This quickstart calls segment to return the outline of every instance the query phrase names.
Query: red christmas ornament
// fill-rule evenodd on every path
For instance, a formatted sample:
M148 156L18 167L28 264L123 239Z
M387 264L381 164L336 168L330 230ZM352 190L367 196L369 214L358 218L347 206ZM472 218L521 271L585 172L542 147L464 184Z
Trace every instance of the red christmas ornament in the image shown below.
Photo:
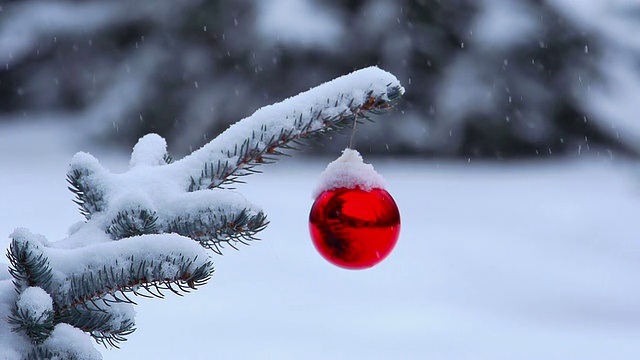
M379 263L389 255L397 242L400 230L400 215L397 205L389 193L383 189L384 181L369 164L364 164L356 150L347 149L339 159L331 163L321 177L321 183L318 189L319 193L312 207L309 218L310 233L313 243L320 254L332 264L349 269L362 269L369 268Z
M376 189L365 191L358 188L352 189L340 188L323 192L317 199L312 207L310 215L310 230L313 243L320 254L328 261L338 266L350 269L362 269L371 267L377 264L387 257L396 244L400 230L400 215L394 200L386 190Z

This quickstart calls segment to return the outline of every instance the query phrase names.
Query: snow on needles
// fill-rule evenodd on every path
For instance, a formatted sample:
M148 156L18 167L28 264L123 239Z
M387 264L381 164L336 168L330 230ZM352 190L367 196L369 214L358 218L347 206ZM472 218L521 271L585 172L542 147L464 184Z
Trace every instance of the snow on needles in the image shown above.
M29 314L30 317L35 318L40 318L44 316L49 312L53 312L53 301L46 291L39 287L27 287L19 296L16 305L21 310Z
M157 166L166 164L164 158L167 152L167 145L165 139L156 134L148 134L139 139L139 140L133 149L130 162L130 167L134 167L143 165L152 166Z
M91 269L99 269L117 259L120 267L125 268L134 258L137 262L146 263L146 268L140 269L146 273L150 272L150 268L154 263L158 263L170 256L194 259L188 268L190 272L209 261L208 253L196 242L188 238L175 234L154 234L136 236L123 239L116 242L105 242L76 249L72 252L51 247L44 249L54 270L53 275L61 287L68 286L69 278L73 275L80 276ZM168 267L163 269L164 277L169 278L175 276L177 270Z
M321 173L318 184L313 192L313 198L317 198L322 192L338 188L359 188L366 191L369 191L375 188L384 189L385 185L385 181L383 177L375 171L373 165L364 163L363 159L357 150L346 148L341 156L329 164L325 170Z

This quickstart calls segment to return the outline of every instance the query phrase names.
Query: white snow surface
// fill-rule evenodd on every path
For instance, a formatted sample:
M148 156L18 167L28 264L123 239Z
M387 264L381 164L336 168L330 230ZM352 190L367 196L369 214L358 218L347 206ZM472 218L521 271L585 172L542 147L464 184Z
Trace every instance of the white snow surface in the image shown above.
M397 246L386 260L374 268L356 272L334 267L317 254L308 236L309 195L319 174L330 160L302 162L295 158L260 168L266 173L249 177L240 191L265 209L271 224L259 235L264 240L214 258L217 271L208 285L184 297L170 296L163 300L141 298L136 309L136 330L120 350L97 347L105 359L343 359L490 359L495 360L640 359L640 289L640 245L636 215L640 210L640 177L635 164L581 158L526 164L455 163L401 159L369 159L385 177L387 190L392 193L402 213L403 230ZM14 126L0 126L0 155L0 172L0 247L6 248L14 228L22 226L53 239L65 238L68 227L81 219L64 180L69 160L80 148L54 126L22 124ZM29 344L25 336L12 332L8 324L0 320L0 359L19 359L21 354L10 350ZM127 170L129 154L115 154L84 148L96 154L114 172ZM10 279L0 281L0 313L7 314L17 297Z
M18 308L28 313L33 318L41 318L45 313L53 311L53 303L51 298L48 293L39 287L27 287L18 297L17 304Z
M384 189L385 185L384 178L374 170L373 165L365 163L361 155L357 150L346 148L340 157L328 164L327 168L321 173L318 184L312 194L314 199L318 197L322 192L339 188L346 188L350 189L359 188L365 191L369 191L375 188Z

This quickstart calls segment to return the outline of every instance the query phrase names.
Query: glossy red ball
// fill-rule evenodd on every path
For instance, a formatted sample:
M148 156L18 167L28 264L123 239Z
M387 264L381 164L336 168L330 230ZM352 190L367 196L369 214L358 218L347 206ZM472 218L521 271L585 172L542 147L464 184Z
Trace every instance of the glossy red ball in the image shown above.
M359 189L339 188L322 192L313 204L310 214L310 231L313 242L319 253L332 264L349 269L362 269L369 268L377 264L387 257L396 244L400 230L400 215L397 205L389 193L383 189L374 189L367 191Z

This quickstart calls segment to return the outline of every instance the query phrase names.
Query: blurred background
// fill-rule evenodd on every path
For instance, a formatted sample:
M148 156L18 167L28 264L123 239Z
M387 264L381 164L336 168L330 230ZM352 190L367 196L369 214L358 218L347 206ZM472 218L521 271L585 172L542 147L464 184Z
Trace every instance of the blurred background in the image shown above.
M637 157L640 153L640 100L640 3L635 0L448 0L327 0L220 1L216 0L84 1L4 0L0 5L0 123L53 122L72 124L75 136L129 149L144 133L155 132L167 138L171 152L181 156L211 139L232 123L251 114L257 109L359 68L376 65L396 75L408 90L393 117L361 128L357 143L362 152L389 155L499 159L581 155ZM317 152L332 152L345 146L345 142L331 142Z
M640 359L640 227L637 220L640 205L640 0L233 0L0 0L0 248L5 249L14 228L23 226L54 241L65 236L71 224L82 220L65 182L68 162L76 151L90 151L111 171L125 171L132 146L143 133L156 132L167 139L173 158L182 157L256 110L362 67L376 65L396 75L407 90L397 108L358 129L357 148L383 176L401 211L402 229L397 247L378 267L353 273L330 265L317 254L308 236L308 211L316 178L348 143L348 136L327 139L311 150L268 168L238 188L249 200L263 207L271 222L258 243L215 257L216 273L210 284L184 298L169 296L163 301L142 299L136 308L138 329L119 350L100 349L106 359L210 359L212 355L220 359L559 359ZM298 160L313 153L321 157Z

